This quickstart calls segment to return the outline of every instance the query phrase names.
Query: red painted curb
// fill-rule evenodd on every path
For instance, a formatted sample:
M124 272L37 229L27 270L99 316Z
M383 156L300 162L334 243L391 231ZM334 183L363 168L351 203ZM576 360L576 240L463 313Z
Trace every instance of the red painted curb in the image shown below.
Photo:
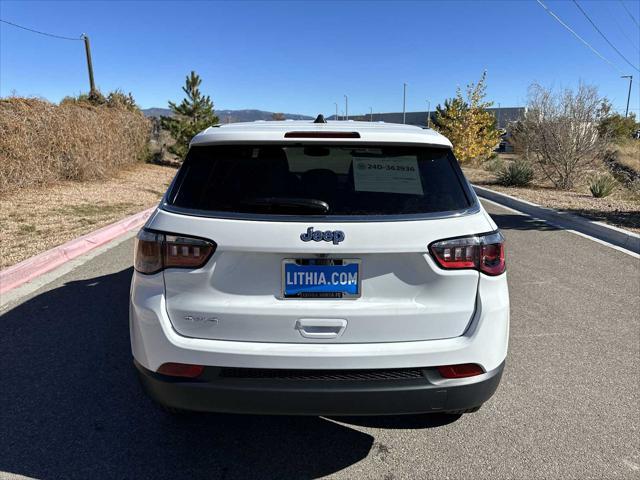
M0 294L5 293L35 278L60 266L65 263L102 245L133 229L137 228L144 224L157 207L152 207L85 235L25 260L4 270L0 271Z

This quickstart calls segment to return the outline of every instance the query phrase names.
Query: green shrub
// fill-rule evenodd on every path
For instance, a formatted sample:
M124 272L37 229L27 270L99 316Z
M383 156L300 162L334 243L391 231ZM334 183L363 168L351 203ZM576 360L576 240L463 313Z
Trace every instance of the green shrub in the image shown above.
M484 166L485 170L493 173L497 173L501 171L505 166L505 162L500 156L496 155L491 157L492 158L485 162Z
M606 197L611 194L614 190L617 184L617 182L614 177L609 174L603 174L595 176L591 179L589 187L591 192L594 197L598 198L602 198Z
M511 163L499 170L497 177L498 183L505 186L512 186L519 187L528 185L532 180L534 176L534 172L532 166L526 160L519 159L512 163Z
M134 99L131 93L125 94L122 90L116 89L108 94L106 98L106 105L110 107L117 108L121 108L134 112L140 110Z
M598 131L600 135L613 140L618 141L632 138L633 134L640 127L640 123L636 122L635 114L633 113L626 117L618 113L614 113L601 119L598 126Z

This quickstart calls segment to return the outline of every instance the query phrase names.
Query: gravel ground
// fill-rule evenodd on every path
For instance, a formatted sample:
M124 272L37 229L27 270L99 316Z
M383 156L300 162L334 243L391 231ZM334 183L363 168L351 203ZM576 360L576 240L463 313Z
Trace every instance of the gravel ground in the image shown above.
M555 189L541 182L535 182L528 188L512 187L506 187L496 184L495 174L482 169L464 167L463 170L467 178L473 183L535 203L543 206L577 214L640 233L640 198L634 196L627 190L620 187L610 196L603 198L593 198L585 184L573 191L564 191Z
M107 180L87 182L64 182L46 187L20 190L0 196L0 210L4 213L0 219L0 268L5 268L46 250L147 208L157 204L176 172L175 168L148 164L141 164L122 170L113 178Z

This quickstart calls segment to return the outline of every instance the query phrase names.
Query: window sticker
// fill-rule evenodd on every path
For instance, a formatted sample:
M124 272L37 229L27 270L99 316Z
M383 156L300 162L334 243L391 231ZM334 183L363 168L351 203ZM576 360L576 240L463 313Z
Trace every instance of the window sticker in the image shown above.
M423 195L423 190L416 156L406 156L404 157L383 158L361 157L353 157L354 177L354 187L356 191L392 193Z

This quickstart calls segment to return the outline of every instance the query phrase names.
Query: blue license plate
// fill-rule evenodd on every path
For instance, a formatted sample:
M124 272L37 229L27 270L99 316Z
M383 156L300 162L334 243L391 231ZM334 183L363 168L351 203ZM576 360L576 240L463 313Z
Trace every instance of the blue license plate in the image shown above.
M284 297L291 298L339 298L358 297L360 284L359 273L359 262L352 260L342 260L340 264L314 264L312 259L303 264L294 260L285 260L283 271L283 291Z

